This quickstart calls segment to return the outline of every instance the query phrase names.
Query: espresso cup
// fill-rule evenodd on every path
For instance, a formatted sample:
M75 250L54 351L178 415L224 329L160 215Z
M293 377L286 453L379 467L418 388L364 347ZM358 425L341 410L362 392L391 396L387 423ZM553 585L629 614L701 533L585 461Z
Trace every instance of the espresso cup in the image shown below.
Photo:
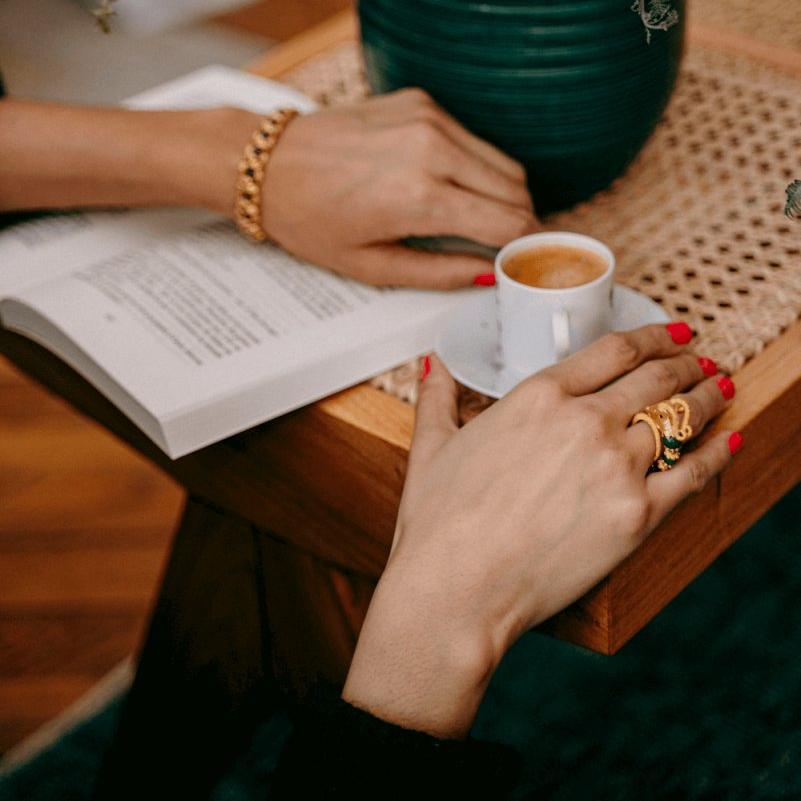
M603 243L588 236L566 232L543 232L522 237L509 243L498 252L495 261L497 317L499 330L500 358L504 367L528 374L554 363L593 342L611 329L615 260L612 251ZM546 246L562 246L584 250L601 256L607 267L601 275L585 283L558 289L540 287L522 283L512 278L505 272L504 267L512 256Z

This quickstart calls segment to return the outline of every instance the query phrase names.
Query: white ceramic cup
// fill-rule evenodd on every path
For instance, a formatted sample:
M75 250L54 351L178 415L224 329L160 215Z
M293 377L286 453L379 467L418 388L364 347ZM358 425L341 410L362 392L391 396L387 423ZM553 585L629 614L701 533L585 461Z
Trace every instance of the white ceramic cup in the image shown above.
M528 374L560 360L594 341L611 329L615 258L611 250L601 242L585 235L566 232L542 232L522 237L509 243L498 252L495 262L497 315L501 363L506 367ZM601 256L607 265L603 274L588 283L561 289L535 287L518 282L507 275L504 268L510 257L521 252L552 245L562 245L590 251Z

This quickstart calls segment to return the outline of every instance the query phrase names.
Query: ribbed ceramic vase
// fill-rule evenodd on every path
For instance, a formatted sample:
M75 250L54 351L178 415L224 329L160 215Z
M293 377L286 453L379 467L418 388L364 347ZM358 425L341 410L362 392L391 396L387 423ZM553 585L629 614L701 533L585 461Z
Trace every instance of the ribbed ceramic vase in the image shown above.
M368 81L375 92L386 92L409 86L420 86L472 131L524 162L538 210L547 211L570 206L607 186L624 171L649 137L663 112L675 84L683 48L685 0L673 1L679 22L666 31L652 30L649 43L641 16L632 10L630 0L414 0L359 0L359 12Z

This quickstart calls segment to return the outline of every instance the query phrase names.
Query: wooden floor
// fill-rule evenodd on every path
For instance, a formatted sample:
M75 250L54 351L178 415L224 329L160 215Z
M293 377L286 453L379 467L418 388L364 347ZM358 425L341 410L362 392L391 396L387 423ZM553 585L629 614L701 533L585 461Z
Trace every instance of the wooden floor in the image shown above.
M182 500L181 492L171 481L120 442L27 379L0 358L0 753L75 700L138 645Z

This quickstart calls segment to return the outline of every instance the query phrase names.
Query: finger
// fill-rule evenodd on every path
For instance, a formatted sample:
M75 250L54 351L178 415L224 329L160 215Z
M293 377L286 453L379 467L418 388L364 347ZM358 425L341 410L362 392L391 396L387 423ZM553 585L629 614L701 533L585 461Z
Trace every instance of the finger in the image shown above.
M507 174L497 169L471 152L460 148L443 135L444 147L440 148L440 155L434 164L434 173L437 177L447 179L466 189L520 208L533 215L533 203L525 183L514 179Z
M414 433L410 451L407 475L407 482L414 472L428 462L431 458L458 430L457 385L440 360L433 354L426 357L429 370L424 370L419 390Z
M628 421L632 416L645 407L665 400L703 380L704 374L696 356L690 353L680 355L668 358L649 361L619 379L600 392L599 396L607 402L621 420Z
M710 378L701 382L688 392L675 396L686 401L690 410L689 423L693 432L693 437L697 437L708 423L723 411L728 404L728 400L723 394L715 379ZM628 428L627 437L632 453L636 454L642 473L646 472L651 463L654 452L654 440L652 431L646 423L638 423Z
M399 239L411 236L460 236L486 245L501 247L513 239L540 230L540 224L531 211L493 199L445 182L433 180L415 188L418 198L411 197L404 213L396 218L393 234Z
M468 152L476 156L517 183L525 185L527 177L523 165L490 143L474 135L465 128L445 111L437 107L438 113L434 119L436 125L450 138Z
M628 331L608 334L590 345L542 372L557 380L566 392L575 395L582 395L595 392L648 360L673 356L682 352L683 346L677 343L671 334L668 325L650 325ZM676 339L682 340L687 337L677 335Z
M690 495L701 491L708 482L728 466L732 458L730 443L734 432L728 431L716 435L693 452L683 456L673 469L662 473L654 473L647 478L646 485L650 500L651 516L649 523L649 530L653 529L673 508Z
M393 244L367 246L350 261L348 272L349 276L373 285L411 287L442 290L454 289L472 285L492 272L492 263L484 258L463 254L451 254L433 253Z
M419 388L414 431L407 464L407 469L403 491L403 504L412 503L414 495L423 488L417 477L427 475L424 468L438 451L458 430L458 402L457 385L441 361L433 354L424 358ZM398 539L398 529L396 530L390 553L394 552Z
M491 166L507 175L515 181L526 182L526 172L521 164L495 146L471 133L436 103L425 91L418 88L407 88L387 96L400 112L404 121L420 121L434 124L457 144L480 158Z

